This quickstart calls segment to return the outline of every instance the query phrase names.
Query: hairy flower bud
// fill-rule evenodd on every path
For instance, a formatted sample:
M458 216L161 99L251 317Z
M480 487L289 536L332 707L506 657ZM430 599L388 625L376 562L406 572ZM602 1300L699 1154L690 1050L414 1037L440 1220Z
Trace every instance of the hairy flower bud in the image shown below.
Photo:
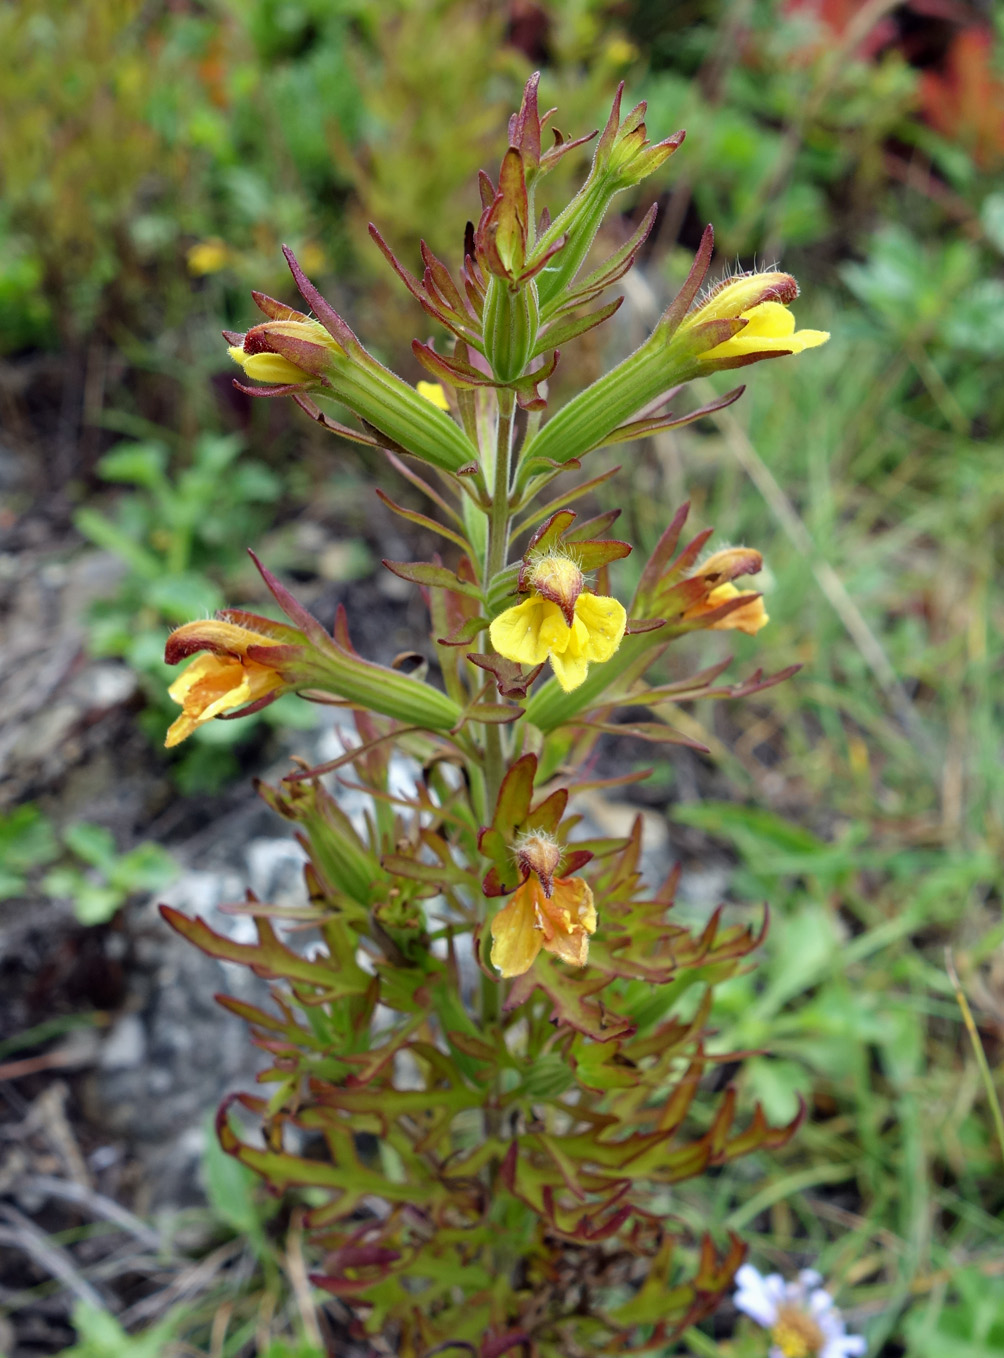
M516 843L516 858L521 869L527 873L535 873L540 880L545 896L550 897L552 893L554 875L560 866L562 855L561 845L552 837L538 832L522 836Z
M315 382L324 375L333 354L344 354L344 350L319 322L296 313L288 319L267 321L252 328L241 337L242 343L233 345L228 349L230 355L251 379L276 384L307 384Z
M527 581L533 590L559 607L569 627L573 625L576 603L584 587L583 573L575 561L568 556L557 553L549 553L541 558L530 567L526 574Z

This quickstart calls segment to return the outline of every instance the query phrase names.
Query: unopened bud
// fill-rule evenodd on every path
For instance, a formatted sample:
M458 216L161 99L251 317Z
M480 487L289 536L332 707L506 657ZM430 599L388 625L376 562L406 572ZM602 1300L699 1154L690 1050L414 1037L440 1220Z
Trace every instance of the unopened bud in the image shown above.
M318 321L304 317L300 319L270 320L252 328L242 337L242 344L229 347L228 353L244 370L248 377L256 380L282 384L311 382L324 374L333 356L344 354L344 350Z
M538 877L546 897L551 898L554 876L561 862L562 852L560 845L551 837L536 833L525 836L518 841L516 848L517 861L523 871L532 872Z
M543 557L532 566L526 577L532 589L548 600L556 604L561 609L569 628L573 623L576 603L584 587L583 573L574 560L567 556L558 554L550 554Z
M529 280L517 288L492 274L488 279L483 316L485 351L495 377L502 382L510 382L523 375L533 353L539 326L539 306L536 280Z
M762 567L762 554L755 549L743 547L722 548L714 553L702 564L698 573L705 578L723 582L731 581L739 576L758 573Z

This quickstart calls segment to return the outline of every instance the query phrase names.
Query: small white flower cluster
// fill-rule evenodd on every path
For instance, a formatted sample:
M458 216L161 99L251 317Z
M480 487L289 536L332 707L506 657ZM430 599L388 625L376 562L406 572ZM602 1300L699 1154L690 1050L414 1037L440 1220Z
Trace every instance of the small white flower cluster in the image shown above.
M847 1334L842 1316L829 1293L819 1286L822 1280L819 1273L812 1269L801 1270L796 1282L786 1282L777 1272L763 1277L753 1265L745 1264L737 1272L734 1305L769 1332L772 1342L769 1358L858 1358L866 1353L867 1343L863 1337Z

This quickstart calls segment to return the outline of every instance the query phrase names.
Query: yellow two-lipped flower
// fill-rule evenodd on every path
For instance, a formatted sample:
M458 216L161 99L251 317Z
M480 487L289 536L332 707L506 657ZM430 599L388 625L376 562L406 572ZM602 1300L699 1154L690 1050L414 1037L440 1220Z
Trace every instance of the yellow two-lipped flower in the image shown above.
M773 352L796 353L821 345L829 339L829 333L810 329L796 330L795 316L787 306L778 301L768 300L760 303L741 313L740 318L746 322L744 328L735 335L701 355L701 361Z
M705 599L687 609L683 616L686 621L697 620L733 599L747 599L748 601L721 618L706 625L711 630L739 630L753 637L770 620L760 594L755 591L740 591L732 582L725 582L712 590Z
M626 611L617 599L584 591L582 573L571 559L556 554L543 558L529 574L530 597L503 612L489 625L492 645L502 657L533 668L549 659L559 685L567 693L585 682L590 662L606 662L617 651L626 629Z
M587 882L580 877L554 878L550 896L546 895L536 875L532 873L514 893L510 901L493 919L491 925L492 940L491 962L505 978L521 975L529 969L542 949L552 953L571 965L584 966L588 960L589 938L596 930L597 918L592 891Z
M211 620L187 624L175 630L169 641L169 651L181 655L202 647L216 648L193 658L168 689L169 696L182 707L182 712L168 730L164 745L170 748L182 742L199 727L223 713L238 710L289 687L289 681L274 668L246 654L250 647L269 647L279 645L278 640L230 623Z

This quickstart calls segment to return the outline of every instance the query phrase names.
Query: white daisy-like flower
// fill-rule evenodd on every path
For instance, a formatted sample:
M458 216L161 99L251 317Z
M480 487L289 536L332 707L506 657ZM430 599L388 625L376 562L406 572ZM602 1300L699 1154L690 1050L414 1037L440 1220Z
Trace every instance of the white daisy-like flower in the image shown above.
M866 1353L867 1343L863 1337L847 1334L843 1318L829 1293L819 1286L822 1280L820 1273L810 1269L802 1270L795 1282L786 1282L779 1273L763 1276L751 1264L744 1264L736 1273L737 1290L733 1299L736 1307L769 1332L771 1340L770 1358L858 1358Z

